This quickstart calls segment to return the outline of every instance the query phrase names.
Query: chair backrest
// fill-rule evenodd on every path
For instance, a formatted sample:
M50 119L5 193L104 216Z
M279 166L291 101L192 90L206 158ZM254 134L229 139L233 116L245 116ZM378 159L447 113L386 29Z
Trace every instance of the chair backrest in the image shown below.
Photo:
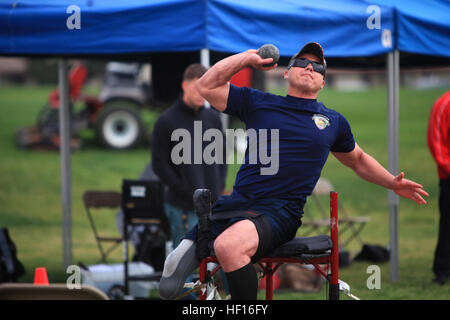
M320 215L320 218L324 219L328 219L329 216L327 211L330 192L335 190L333 185L328 179L321 177L316 184L311 196L312 201L309 201L309 204L313 203L316 210L312 210ZM343 201L339 201L339 213L341 217L342 222L348 218L352 218L350 213L346 210L343 204ZM360 222L368 222L368 217L359 217ZM314 212L309 211L308 216L310 213L314 214Z
M116 208L121 206L121 193L114 191L86 191L83 195L83 202L87 208L102 208L100 207Z
M163 187L160 181L142 180L132 180L124 179L122 185L122 210L126 220L130 221L132 219L149 219L153 218L163 220L165 217L163 202Z
M37 285L26 283L5 283L0 285L0 300L109 300L109 298L101 291L93 286L83 285L79 288L69 289L66 284Z
M311 195L306 204L304 209L307 214L308 219L316 221L323 220L324 223L329 220L329 213L328 209L329 203L329 196L331 191L334 191L334 187L328 179L320 177L315 186Z

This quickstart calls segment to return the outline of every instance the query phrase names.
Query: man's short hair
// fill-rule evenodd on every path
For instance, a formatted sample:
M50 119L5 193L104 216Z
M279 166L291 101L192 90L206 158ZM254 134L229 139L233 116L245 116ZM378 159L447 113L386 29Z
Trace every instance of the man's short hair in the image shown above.
M200 78L207 70L203 65L196 63L189 65L185 70L183 76L183 81L187 80L191 80L196 78Z

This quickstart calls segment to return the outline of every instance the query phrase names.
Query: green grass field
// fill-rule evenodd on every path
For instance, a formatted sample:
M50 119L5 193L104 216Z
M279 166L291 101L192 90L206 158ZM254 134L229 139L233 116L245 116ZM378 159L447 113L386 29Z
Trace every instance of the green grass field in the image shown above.
M0 91L0 226L7 227L18 249L18 257L26 267L26 275L21 278L20 282L32 282L35 267L47 267L50 282L65 282L68 276L62 266L61 202L60 193L60 158L58 152L46 151L30 151L17 149L14 144L14 130L19 127L34 124L38 111L44 104L52 87L23 87L3 86ZM444 90L422 90L402 89L400 93L400 104L399 169L405 172L406 177L421 183L430 194L427 205L419 206L408 200L400 199L399 214L400 278L397 283L391 283L389 263L381 264L381 289L369 290L365 284L369 275L366 271L371 262L354 262L348 267L340 269L340 278L350 285L354 294L362 299L450 299L450 283L441 287L431 283L433 275L431 269L438 228L438 183L436 167L428 151L426 143L426 129L429 112L433 102ZM73 153L71 158L72 170L72 203L73 263L80 261L87 265L98 263L99 253L82 202L82 194L87 189L110 190L119 190L123 178L136 178L151 158L147 147L124 151L105 150L96 144L91 131L83 134L86 147ZM361 92L341 92L325 89L320 93L319 98L326 105L344 114L350 122L355 139L363 149L387 167L386 100L386 88L377 88ZM388 245L389 239L389 215L387 191L360 179L349 169L344 167L330 156L322 175L332 181L347 212L353 216L368 216L372 219L361 234L363 241L372 244ZM325 286L319 294L308 294L289 292L275 293L275 299L325 299ZM105 235L116 235L115 212L105 212L105 217L97 223ZM238 166L233 164L230 168L227 183L228 190L232 187ZM359 252L362 244L353 240L348 248L352 256ZM121 262L122 250L118 249L111 256L110 263ZM305 218L314 214L308 203L305 209Z

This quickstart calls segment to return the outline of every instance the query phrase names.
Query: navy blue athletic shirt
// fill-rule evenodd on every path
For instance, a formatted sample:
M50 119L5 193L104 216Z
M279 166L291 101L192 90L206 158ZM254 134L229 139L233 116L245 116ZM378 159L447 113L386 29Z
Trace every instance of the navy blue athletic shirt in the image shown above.
M280 96L245 87L240 88L230 84L229 96L225 113L236 116L246 124L246 130L253 129L258 133L262 129L267 129L267 152L269 156L273 153L278 153L279 159L278 171L271 175L261 175L261 168L267 168L271 164L263 164L258 160L256 164L249 164L249 147L246 151L244 161L239 170L233 190L232 197L243 197L254 200L265 198L289 200L293 200L300 204L302 210L307 197L311 194L319 178L330 151L337 152L351 152L356 145L348 122L341 114L326 107L315 99L306 99L289 96ZM271 130L278 129L279 139L279 150L272 150Z

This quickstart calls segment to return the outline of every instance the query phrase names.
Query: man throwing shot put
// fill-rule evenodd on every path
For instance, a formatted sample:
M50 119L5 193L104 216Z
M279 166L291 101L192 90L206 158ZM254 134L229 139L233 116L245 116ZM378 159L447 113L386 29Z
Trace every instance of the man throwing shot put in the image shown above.
M228 219L210 221L211 240L215 254L226 275L232 299L244 299L255 300L257 296L257 276L253 263L280 245L294 238L301 223L304 205L319 178L330 151L341 162L352 169L359 176L367 181L392 190L398 195L412 200L419 204L425 204L424 196L428 196L420 184L404 178L404 173L393 176L373 158L367 154L356 144L349 124L343 115L326 107L316 100L319 92L325 85L326 64L322 47L317 43L308 43L291 58L284 76L288 83L288 94L284 97L244 87L239 88L229 83L231 77L246 66L261 70L271 70L278 65L267 66L274 62L272 58L263 58L253 49L223 59L208 70L197 82L197 88L202 96L219 111L239 117L245 124L247 129L277 131L277 135L264 135L267 154L279 154L279 168L271 174L262 174L263 163L249 160L249 150L252 145L261 146L261 141L249 141L243 164L238 172L232 194L228 196L221 196L212 206L212 215L231 211L243 213ZM186 276L198 266L202 256L196 255L197 228L193 228L179 246L167 257L160 285L160 294L165 300L174 298L181 292ZM279 139L277 144L270 143L273 138ZM270 150L273 144L278 149Z

